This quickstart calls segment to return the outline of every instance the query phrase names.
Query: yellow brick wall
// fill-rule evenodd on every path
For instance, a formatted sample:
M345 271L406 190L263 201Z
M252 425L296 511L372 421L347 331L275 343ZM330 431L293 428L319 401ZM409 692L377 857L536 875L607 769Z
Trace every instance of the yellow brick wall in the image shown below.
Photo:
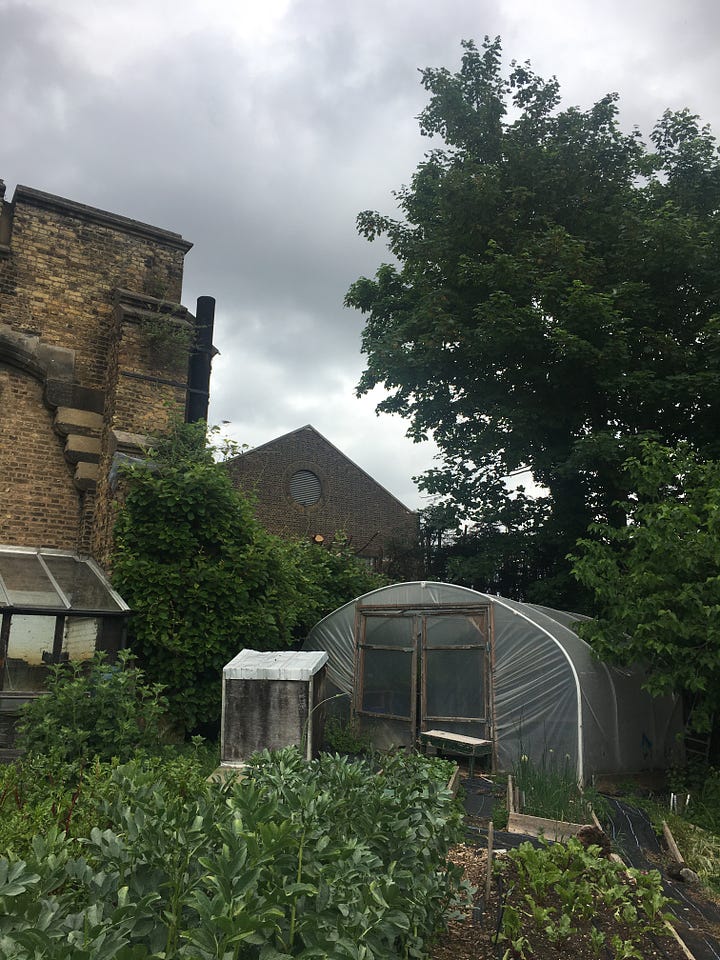
M3 388L0 465L0 542L88 550L106 561L111 547L113 492L106 478L115 450L114 431L136 434L162 431L170 416L184 416L187 357L171 338L166 345L152 338L154 310L173 317L182 329L194 320L180 305L184 257L191 245L177 234L19 185L11 203L0 201L0 384ZM74 468L63 459L64 439L53 431L53 415L57 406L76 407L103 415L97 492L78 490L73 481ZM52 362L39 369L19 363L6 346L13 336L34 344L32 349L63 348L66 368L57 381Z
M65 461L62 441L53 431L51 413L43 403L41 383L27 374L0 363L0 526L0 542L24 546L41 546L58 549L76 549L80 517L80 493L74 486L71 466Z

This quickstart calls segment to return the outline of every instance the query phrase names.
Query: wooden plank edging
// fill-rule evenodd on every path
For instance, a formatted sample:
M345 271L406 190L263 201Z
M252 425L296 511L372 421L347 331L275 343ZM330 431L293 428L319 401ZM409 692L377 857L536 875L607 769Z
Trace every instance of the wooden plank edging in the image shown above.
M460 780L460 770L459 765L455 764L454 770L449 779L447 785L448 790L451 792L453 797L456 797L458 792Z
M583 825L517 813L513 811L509 814L507 830L511 833L522 834L538 837L542 835L549 840L560 841L576 835Z
M664 837L671 855L679 863L684 863L684 859L680 852L672 833L666 821L662 820L662 825Z

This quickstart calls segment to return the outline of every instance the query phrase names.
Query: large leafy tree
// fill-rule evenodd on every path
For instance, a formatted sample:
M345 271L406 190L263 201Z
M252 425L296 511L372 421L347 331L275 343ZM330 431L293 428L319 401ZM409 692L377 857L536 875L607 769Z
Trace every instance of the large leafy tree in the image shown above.
M673 449L650 443L642 445L641 455L627 461L628 484L637 492L622 506L632 522L619 528L604 524L593 524L590 537L578 542L573 573L594 594L598 616L577 628L604 660L621 664L644 663L648 670L649 686L654 694L674 690L685 693L693 726L703 727L720 708L720 462L700 460L685 444Z
M451 499L472 519L496 511L500 477L522 466L530 467L536 481L550 492L542 536L555 552L546 573L557 577L556 603L574 601L565 555L593 519L622 524L625 519L618 504L628 492L621 465L642 438L653 437L672 444L686 439L711 457L720 454L716 425L720 411L720 169L714 138L690 112L664 113L646 147L637 131L626 134L619 125L616 95L608 94L589 109L561 108L558 82L539 78L527 64L514 63L503 73L500 40L486 40L480 49L465 41L460 72L426 68L421 81L431 97L419 118L422 132L443 144L427 153L408 185L398 191L399 219L366 210L358 219L359 231L371 240L383 235L396 261L351 285L346 302L367 315L362 344L368 363L358 388L361 394L382 383L390 393L378 408L410 418L410 435L418 439L432 433L441 450L441 464L421 479L426 490Z

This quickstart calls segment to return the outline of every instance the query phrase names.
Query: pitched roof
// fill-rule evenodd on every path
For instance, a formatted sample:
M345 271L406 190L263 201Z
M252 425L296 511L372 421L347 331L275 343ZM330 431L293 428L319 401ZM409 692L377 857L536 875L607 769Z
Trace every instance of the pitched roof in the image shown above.
M282 441L305 431L310 431L325 444L355 469L361 473L405 510L409 513L415 513L403 503L366 471L352 460L310 424L305 425L248 450L225 462L229 464L250 457L263 450L274 446Z

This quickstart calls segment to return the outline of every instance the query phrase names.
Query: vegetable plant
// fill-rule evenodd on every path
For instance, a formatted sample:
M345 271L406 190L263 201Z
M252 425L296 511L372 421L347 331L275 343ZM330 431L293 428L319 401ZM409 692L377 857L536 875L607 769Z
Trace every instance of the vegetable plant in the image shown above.
M461 813L447 786L447 768L413 756L387 756L380 771L370 762L325 755L307 764L294 749L256 755L243 779L220 784L195 779L189 794L165 782L150 758L104 767L106 778L86 800L85 829L70 835L56 825L35 836L22 852L11 852L0 860L0 956L12 960L31 957L136 960L162 957L192 960L280 960L294 956L361 960L423 957L433 935L462 893L458 870L446 864L449 846L461 836Z
M504 957L529 958L542 955L543 944L548 943L560 948L568 956L579 955L574 945L578 937L585 939L593 956L599 957L610 942L614 958L642 957L641 946L646 935L667 936L665 923L667 901L662 892L661 879L658 871L642 872L601 857L599 846L586 848L574 837L565 844L552 844L542 841L537 848L528 842L511 852L499 868L504 875L506 894L498 938L509 945ZM614 928L602 929L597 927L598 903L610 908Z

